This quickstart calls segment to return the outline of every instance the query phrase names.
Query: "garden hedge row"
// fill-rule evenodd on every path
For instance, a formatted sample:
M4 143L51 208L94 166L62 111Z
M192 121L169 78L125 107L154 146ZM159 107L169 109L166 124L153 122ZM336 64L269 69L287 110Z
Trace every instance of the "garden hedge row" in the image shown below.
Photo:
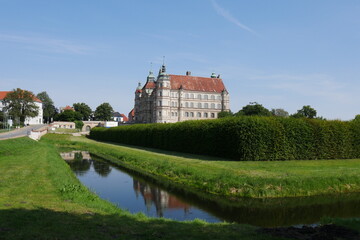
M168 150L229 158L239 160L290 160L313 159L339 159L360 158L360 121L353 121L347 122L335 120L331 121L312 119L303 119L272 117L235 117L212 120L202 120L188 121L170 124L138 124L109 128L93 128L89 134L92 139Z

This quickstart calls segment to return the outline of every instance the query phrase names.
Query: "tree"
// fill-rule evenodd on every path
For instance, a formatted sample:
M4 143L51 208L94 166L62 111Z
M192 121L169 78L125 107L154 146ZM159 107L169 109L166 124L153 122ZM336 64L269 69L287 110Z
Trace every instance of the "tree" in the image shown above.
M291 115L291 117L298 118L315 118L317 114L317 111L309 105L305 105L307 106L303 106L303 108L299 110L295 114Z
M354 120L359 121L360 121L360 114L359 114L355 116Z
M249 104L243 107L240 111L235 114L237 116L271 116L271 112L260 104L259 104L256 102L250 102Z
M234 116L232 112L230 110L229 112L225 111L222 111L218 113L218 118L233 117Z
M56 113L56 109L54 105L54 103L47 93L48 92L44 91L37 94L37 98L41 100L43 104L43 116L44 122L45 122L49 123Z
M104 121L108 121L112 119L113 109L109 103L103 103L97 107L95 111L94 116L96 120Z
M272 109L271 112L273 116L284 117L288 117L289 115L289 113L283 109L279 108L277 109Z
M77 112L70 110L66 110L61 113L57 114L54 119L57 121L67 121L71 122L78 121L82 120L82 115L78 112Z
M76 129L77 129L81 130L84 125L85 124L81 121L76 120L75 122L74 120L75 124Z
M39 107L35 104L34 100L34 96L35 96L31 91L23 90L19 88L17 88L7 94L3 101L5 106L4 109L9 115L13 117L13 119L17 119L17 117L20 121L20 124L24 124L26 118L29 117L34 117L38 115L38 109Z
M82 120L86 121L89 120L90 116L92 112L91 108L86 104L84 103L74 103L73 106L76 112L79 112L82 116Z

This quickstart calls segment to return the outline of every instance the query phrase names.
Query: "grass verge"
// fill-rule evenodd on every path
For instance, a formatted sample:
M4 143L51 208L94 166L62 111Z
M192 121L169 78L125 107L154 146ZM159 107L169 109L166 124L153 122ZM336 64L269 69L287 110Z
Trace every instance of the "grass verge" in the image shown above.
M311 196L326 194L360 192L360 159L344 160L322 160L312 161L306 160L288 161L254 162L248 161L244 162L232 161L211 157L171 152L99 142L82 137L74 137L67 135L59 135L49 134L42 138L42 141L64 147L87 150L94 154L107 159L113 162L151 177L160 181L166 181L191 191L204 193L217 197L225 197L229 199L236 199L241 197L264 198Z
M108 202L101 199L86 189L76 178L68 166L60 157L53 145L42 142L36 142L27 138L0 141L0 239L253 239L257 240L264 239L279 239L258 232L257 228L245 225L223 223L211 224L199 220L184 222L179 222L162 219L149 218L141 214L133 215L116 207Z

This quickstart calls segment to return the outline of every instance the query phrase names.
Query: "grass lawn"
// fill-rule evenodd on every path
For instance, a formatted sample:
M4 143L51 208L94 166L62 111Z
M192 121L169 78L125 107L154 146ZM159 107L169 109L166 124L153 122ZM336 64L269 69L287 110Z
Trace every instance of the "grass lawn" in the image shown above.
M245 225L223 223L217 224L209 224L199 220L186 222L179 222L162 219L149 218L141 214L133 215L116 207L108 202L100 199L95 195L87 190L76 178L66 163L62 160L54 146L45 142L37 142L27 138L20 138L0 141L0 239L131 239L256 239L278 239L265 234L258 233L257 228ZM87 139L79 138L86 143Z
M67 135L49 134L42 138L42 141L65 147L87 150L94 154L107 159L122 166L135 170L153 178L163 181L167 181L195 192L200 192L219 197L225 197L229 199L234 199L241 197L263 198L307 196L355 192L360 192L360 159L342 160L267 161L257 162L251 161L232 161L211 157L171 152L99 142L82 137L74 137Z

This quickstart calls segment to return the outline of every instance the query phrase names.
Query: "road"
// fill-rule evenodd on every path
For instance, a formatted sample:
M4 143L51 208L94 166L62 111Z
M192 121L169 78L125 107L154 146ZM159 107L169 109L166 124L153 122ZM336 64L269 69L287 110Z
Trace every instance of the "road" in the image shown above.
M3 140L11 138L15 138L27 136L29 131L33 130L37 130L47 125L45 124L40 124L38 125L33 125L25 127L18 129L3 133L0 133L0 140Z

